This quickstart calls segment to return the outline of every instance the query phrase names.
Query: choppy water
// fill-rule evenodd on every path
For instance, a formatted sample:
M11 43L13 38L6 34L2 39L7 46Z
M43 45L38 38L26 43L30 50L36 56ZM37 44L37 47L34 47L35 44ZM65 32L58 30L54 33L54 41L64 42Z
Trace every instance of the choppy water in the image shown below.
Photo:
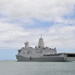
M0 75L75 75L75 62L23 62L9 61L0 61Z

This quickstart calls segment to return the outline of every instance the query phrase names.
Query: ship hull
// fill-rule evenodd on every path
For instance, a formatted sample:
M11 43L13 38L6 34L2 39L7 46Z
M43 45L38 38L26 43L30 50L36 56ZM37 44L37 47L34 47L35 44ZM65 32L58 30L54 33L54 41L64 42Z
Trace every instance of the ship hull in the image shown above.
M48 56L44 57L38 57L34 58L30 57L30 58L25 57L16 55L17 60L19 61L32 62L65 62L67 60L63 57L55 56L50 56L46 57Z
M67 61L75 61L75 57L67 57Z

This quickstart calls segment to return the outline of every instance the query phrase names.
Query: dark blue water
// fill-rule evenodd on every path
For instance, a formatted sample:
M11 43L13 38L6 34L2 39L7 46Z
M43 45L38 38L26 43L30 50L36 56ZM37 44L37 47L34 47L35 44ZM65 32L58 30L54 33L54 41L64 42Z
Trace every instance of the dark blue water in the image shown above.
M0 61L0 75L75 75L75 62L23 62L9 61Z

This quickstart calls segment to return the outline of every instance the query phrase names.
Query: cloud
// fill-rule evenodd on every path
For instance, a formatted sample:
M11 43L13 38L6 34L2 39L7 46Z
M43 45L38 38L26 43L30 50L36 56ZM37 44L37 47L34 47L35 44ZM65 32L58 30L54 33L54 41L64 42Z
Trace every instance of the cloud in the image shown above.
M75 35L75 19L71 17L68 17L72 14L74 14L74 8L75 10L74 4L75 6L75 0L61 0L63 1L59 0L0 0L0 48L16 48L21 47L24 42L28 40L30 42L30 46L34 46L37 45L38 39L39 38L41 33L43 33L43 36L45 40L45 45L52 47L62 48L71 49L75 49L75 37L74 39ZM42 24L44 23L48 24L47 28L46 29L46 25L41 25L42 27L40 28L40 23L39 26L38 23L36 24L35 19L39 20L41 22L39 23L43 22ZM34 29L32 29L29 25L30 28L26 28L26 24L27 26L28 24L34 26L34 25L38 25L32 28ZM53 22L52 26L50 23L50 25L46 22ZM67 18L65 17L66 15L67 17Z
M58 0L45 0L47 1L43 0L10 0L12 1L8 0L4 1L6 0L0 0L0 8L1 14L11 18L18 18L24 20L22 19L26 19L24 21L27 19L38 18L36 19L45 20L47 21L48 19L49 21L52 20L56 20L61 19L63 15L68 14L70 14L73 10L75 2L75 0L65 0L67 1L63 0L64 1Z
M40 37L41 32L43 35L44 40L45 42L45 46L53 47L67 49L75 49L75 45L74 47L75 43L75 33L74 35L75 31L75 26L68 26L70 25L66 26L62 24L62 25L59 24L58 26L58 24L51 26L46 30L47 29L41 29L43 30L39 29L26 29L21 26L17 25L15 25L8 23L0 22L0 48L4 48L2 49L6 48L4 49L9 48L10 50L10 48L14 49L12 48L16 49L17 47L17 49L22 47L23 45L24 47L23 43L26 43L24 42L29 41L30 42L30 46L33 46L34 47L38 45L38 40Z
M48 31L49 32L47 32L49 37L45 37L48 38L46 40L49 47L50 44L50 46L59 48L70 49L75 49L74 44L75 46L75 26L67 26L59 25L55 25L51 27L50 27ZM48 40L49 39L51 40Z
M16 43L16 47L18 44L19 43L23 40L21 39L29 35L29 32L25 31L26 30L22 27L18 25L18 26L10 23L0 22L0 45L1 43L0 48L3 47L1 48L5 47L9 48L7 47L11 48L9 47L14 47Z

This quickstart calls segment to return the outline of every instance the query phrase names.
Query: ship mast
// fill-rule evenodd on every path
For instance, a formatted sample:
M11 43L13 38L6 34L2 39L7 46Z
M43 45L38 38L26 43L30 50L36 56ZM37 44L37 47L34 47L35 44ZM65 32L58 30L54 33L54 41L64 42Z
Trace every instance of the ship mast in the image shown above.
M41 39L40 37L38 44L38 48L44 48L44 41L42 37L42 33L41 35Z

